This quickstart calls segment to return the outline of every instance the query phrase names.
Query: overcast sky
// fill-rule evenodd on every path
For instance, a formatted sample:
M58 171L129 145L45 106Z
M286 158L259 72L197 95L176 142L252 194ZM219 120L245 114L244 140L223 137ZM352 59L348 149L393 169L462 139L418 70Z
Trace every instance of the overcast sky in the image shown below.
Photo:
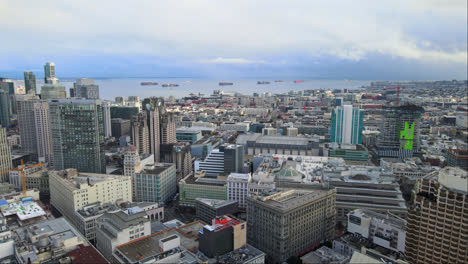
M214 77L230 75L237 77L265 76L342 79L466 79L467 63L467 0L394 0L390 1L364 0L355 1L345 0L332 1L292 0L164 0L67 0L0 0L0 74L21 75L22 70L31 70L41 73L44 62L53 60L57 65L57 75L66 76L114 77L119 76L167 76Z

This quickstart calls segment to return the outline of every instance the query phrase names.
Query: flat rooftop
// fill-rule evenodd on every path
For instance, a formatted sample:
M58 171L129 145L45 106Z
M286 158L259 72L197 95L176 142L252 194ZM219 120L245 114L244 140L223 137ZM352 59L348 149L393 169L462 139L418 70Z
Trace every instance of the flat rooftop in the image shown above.
M136 262L153 256L160 253L159 246L159 240L168 237L176 235L180 237L180 243L182 247L190 251L198 248L198 231L201 230L206 223L200 221L196 221L177 228L170 228L154 234L134 240L128 243L119 246L115 249L123 256L124 256L132 262Z
M2 212L3 216L17 215L18 219L22 221L42 216L46 215L46 213L36 202L32 201L24 201L26 202L21 202L11 203L9 204L7 209L3 209Z
M156 164L151 164L145 165L143 169L140 173L141 174L152 174L157 175L163 172L175 164L169 163L154 163Z
M196 198L197 201L206 205L214 208L218 208L224 206L236 203L236 201L221 200L213 199L200 198Z
M306 203L311 200L315 199L327 194L329 190L300 190L294 189L284 190L276 189L273 190L262 192L260 194L252 196L252 198L262 202L273 207L283 210L288 210L299 206L304 203Z

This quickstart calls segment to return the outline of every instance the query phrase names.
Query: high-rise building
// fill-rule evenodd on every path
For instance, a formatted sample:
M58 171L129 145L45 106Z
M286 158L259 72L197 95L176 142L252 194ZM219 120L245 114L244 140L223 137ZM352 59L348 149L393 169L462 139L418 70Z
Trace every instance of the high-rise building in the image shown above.
M133 118L132 117L131 134L132 142L135 147L137 147L138 152L142 154L153 154L155 162L159 162L160 158L160 140L159 111L152 109L150 105L147 105L146 110L141 113Z
M99 86L95 84L93 79L83 78L79 79L78 78L74 84L73 83L73 88L70 88L70 97L84 98L87 99L99 99Z
M437 171L433 172L418 180L413 193L408 213L407 224L406 247L406 258L409 263L468 263L468 184L468 174L465 170L454 167L447 167Z
M181 143L165 144L161 144L160 150L160 161L167 163L174 163L176 166L177 178L177 182L184 178L189 174L193 172L193 165L190 144L185 142L179 142Z
M304 250L318 245L322 242L333 238L335 230L335 196L336 192L334 189L330 190L312 190L314 191L292 189L294 190L274 191L267 192L247 197L247 225L248 231L247 235L248 243L266 253L269 262L274 263L280 263L284 262L291 256L297 255Z
M55 67L55 63L51 62L47 62L44 66L44 82L47 84L56 84L58 83L58 79L56 77Z
M107 101L103 101L102 103L103 111L104 129L104 134L105 138L108 138L112 136L112 127L111 118L112 120L111 113L111 102Z
M61 170L69 168L75 168L82 172L106 173L106 169L105 165L104 140L103 112L100 100L68 99L55 99L49 101L49 114L51 137L53 167L57 170Z
M45 100L52 99L65 99L66 97L66 87L60 84L56 83L54 84L46 84L42 86L41 87L41 91L40 93L41 99Z
M21 143L22 151L37 154L38 150L37 149L38 146L37 143L34 110L34 104L39 101L39 97L30 93L25 95L16 95L17 114L19 130L21 138Z
M125 98L121 96L117 96L116 98L115 96L115 103L119 105L124 106L125 104Z
M34 94L34 96L37 92L36 85L36 78L33 72L29 71L25 71L24 74L24 80L25 84L26 94Z
M141 158L135 146L129 146L124 156L124 175L132 177L133 200L136 201L136 174L140 172L147 164L154 164L154 159L152 155L144 154Z
M176 132L176 124L175 119L173 113L164 113L161 119L160 127L161 131L160 136L161 134L161 144L164 144L177 143Z
M48 102L44 100L39 100L41 101L36 101L33 105L35 127L36 133L37 148L38 160L41 162L48 162L50 167L52 164L52 153L51 138L49 120L49 106Z
M332 113L332 119L331 136L330 141L339 143L348 144L362 144L363 115L362 110L353 107L352 105L345 105L343 106L336 107Z
M11 113L10 98L9 92L5 84L4 86L0 84L0 125L6 128L10 127L10 117Z
M10 147L8 143L7 134L6 128L3 128L0 124L0 182L6 182L9 174L6 171L12 168L12 164L11 151Z
M414 105L404 105L398 106L383 107L382 111L383 117L380 129L380 136L376 145L377 152L380 157L391 157L404 158L419 154L421 149L420 134L420 125L421 115L425 112L422 107Z
M127 120L119 118L113 118L111 121L111 125L112 131L111 136L116 137L114 138L118 139L122 136L129 136L130 134L130 120Z

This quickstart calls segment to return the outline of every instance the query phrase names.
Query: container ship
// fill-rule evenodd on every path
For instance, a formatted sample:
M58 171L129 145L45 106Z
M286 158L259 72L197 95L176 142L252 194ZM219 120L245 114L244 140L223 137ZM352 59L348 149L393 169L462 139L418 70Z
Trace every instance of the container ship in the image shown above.
M305 81L301 80L295 80L294 83L303 83Z
M270 84L270 82L268 81L257 81L257 84L260 84L258 85L263 84Z
M231 82L219 82L219 85L222 86L229 85L233 85L233 83Z
M152 85L158 85L158 82L141 82L140 84L143 86Z
M281 80L275 80L275 82L284 82Z
M180 85L176 84L163 84L162 87L177 87Z

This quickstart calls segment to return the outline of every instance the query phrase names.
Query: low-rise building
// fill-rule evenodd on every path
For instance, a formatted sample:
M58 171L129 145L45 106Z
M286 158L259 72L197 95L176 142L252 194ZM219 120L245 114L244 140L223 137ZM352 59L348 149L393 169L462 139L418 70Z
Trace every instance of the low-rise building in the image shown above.
M204 198L222 200L227 200L226 177L219 176L216 178L211 178L207 177L203 174L197 173L197 174L188 176L183 179L179 182L179 204L183 206L195 206L196 198Z
M357 209L348 213L348 220L347 229L349 233L358 234L363 237L368 239L377 245L400 253L404 254L405 250L406 228L406 221L395 216L389 215L379 214L369 210L361 209Z
M222 216L228 214L233 214L238 212L238 202L235 201L221 200L198 198L196 200L196 214L197 218L203 221L208 223L218 216Z
M334 251L328 247L324 246L323 246L318 249L309 253L308 253L300 258L303 264L309 264L326 263L341 264L345 264L349 263L350 257L346 256Z
M202 135L201 134L201 130L192 129L184 128L178 128L176 131L176 135L177 141L182 142L188 142L192 143L196 142L201 139Z
M236 139L236 143L244 146L245 153L250 155L265 154L277 154L292 155L315 156L323 156L323 147L320 147L319 140L318 138L309 136L300 136L294 137L271 135L264 135L257 133L241 135Z

